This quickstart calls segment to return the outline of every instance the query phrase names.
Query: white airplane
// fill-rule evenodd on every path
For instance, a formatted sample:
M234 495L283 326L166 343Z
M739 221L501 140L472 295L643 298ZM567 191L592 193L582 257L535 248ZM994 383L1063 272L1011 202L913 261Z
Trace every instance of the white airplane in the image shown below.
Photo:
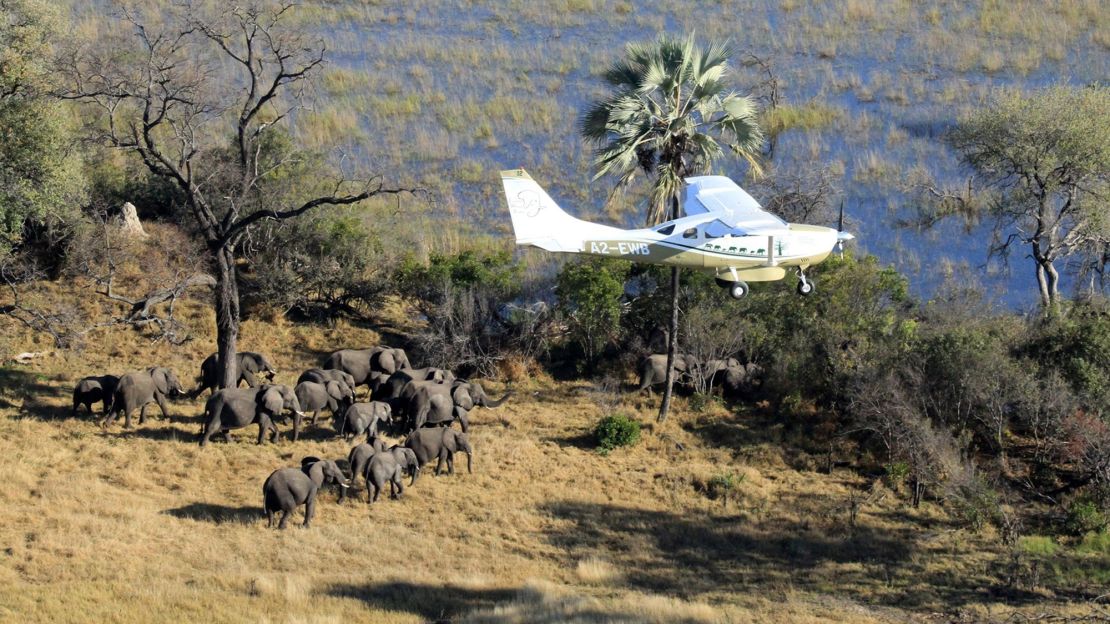
M761 208L759 203L730 179L723 176L688 177L683 199L684 217L644 229L624 229L583 221L565 213L522 168L501 172L517 244L535 246L549 251L615 257L642 263L688 267L713 273L719 286L726 287L733 298L740 299L749 291L747 282L774 281L785 278L787 267L794 267L799 277L798 294L809 295L815 289L804 273L810 266L820 263L836 248L854 238L852 234L827 227L788 223Z

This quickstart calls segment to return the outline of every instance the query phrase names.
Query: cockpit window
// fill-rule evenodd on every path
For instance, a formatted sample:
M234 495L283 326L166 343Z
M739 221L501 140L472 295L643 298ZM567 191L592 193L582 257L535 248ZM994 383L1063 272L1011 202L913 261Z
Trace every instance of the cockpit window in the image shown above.
M688 239L692 239L697 238L697 228L689 228L683 232L682 237Z
M668 235L672 234L675 228L675 226L673 223L658 229L657 232L664 235Z

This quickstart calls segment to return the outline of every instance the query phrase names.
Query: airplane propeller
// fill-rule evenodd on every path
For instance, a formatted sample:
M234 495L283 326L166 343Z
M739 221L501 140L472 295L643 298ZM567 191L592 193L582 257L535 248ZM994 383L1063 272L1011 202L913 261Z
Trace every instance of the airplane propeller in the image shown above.
M837 239L836 248L841 257L843 257L843 247L845 241L854 239L853 235L844 231L844 203L842 199L839 208L839 213L837 225L837 230L838 234Z

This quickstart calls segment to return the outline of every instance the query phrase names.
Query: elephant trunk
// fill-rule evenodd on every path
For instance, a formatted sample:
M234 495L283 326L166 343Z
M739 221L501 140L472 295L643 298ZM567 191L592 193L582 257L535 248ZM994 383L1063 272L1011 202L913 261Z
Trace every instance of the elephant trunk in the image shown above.
M419 466L413 463L412 468L411 475L410 488L415 482L419 474L420 470Z
M468 474L472 474L472 451L468 448L466 449L467 461L467 466Z
M501 399L495 400L491 400L487 397L483 397L482 404L484 407L491 408L496 408L503 404L507 400L513 395L513 391L509 389Z

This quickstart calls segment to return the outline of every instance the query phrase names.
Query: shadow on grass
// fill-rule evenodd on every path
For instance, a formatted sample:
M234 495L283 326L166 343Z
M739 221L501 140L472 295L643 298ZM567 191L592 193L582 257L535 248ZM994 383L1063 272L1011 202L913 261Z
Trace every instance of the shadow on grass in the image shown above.
M837 530L821 521L778 519L763 523L751 523L740 517L707 517L575 501L559 501L541 505L541 512L563 522L546 536L562 553L567 567L588 556L602 556L623 570L627 584L641 590L695 599L739 584L749 589L777 592L788 586L818 592L862 591L874 602L913 609L951 608L1002 595L1009 602L1032 602L1036 597L1003 592L996 579L981 575L950 573L927 564L930 558L917 542L927 534L912 527L856 527L850 531Z
M262 508L258 506L242 506L236 507L216 504L200 503L191 503L181 507L165 510L161 513L178 518L209 522L217 524L234 523L245 524L264 519L264 514Z
M506 589L479 589L447 585L431 585L401 582L378 584L354 585L345 584L333 586L327 592L330 596L358 599L373 608L407 612L434 622L450 621L463 614L510 600L517 594L516 590Z
M123 439L132 438L139 438L157 441L167 441L191 443L195 443L199 441L196 429L191 427L186 429L172 425L155 426L150 424L138 425L133 424L130 429L118 428L116 424L110 426L107 433Z
M43 420L50 420L72 417L71 405L72 387L66 387L60 378L10 367L0 367L0 409L20 409L20 417L28 417ZM68 400L63 405L53 405L46 401L59 399L64 397ZM82 407L77 417L87 417L87 411Z

